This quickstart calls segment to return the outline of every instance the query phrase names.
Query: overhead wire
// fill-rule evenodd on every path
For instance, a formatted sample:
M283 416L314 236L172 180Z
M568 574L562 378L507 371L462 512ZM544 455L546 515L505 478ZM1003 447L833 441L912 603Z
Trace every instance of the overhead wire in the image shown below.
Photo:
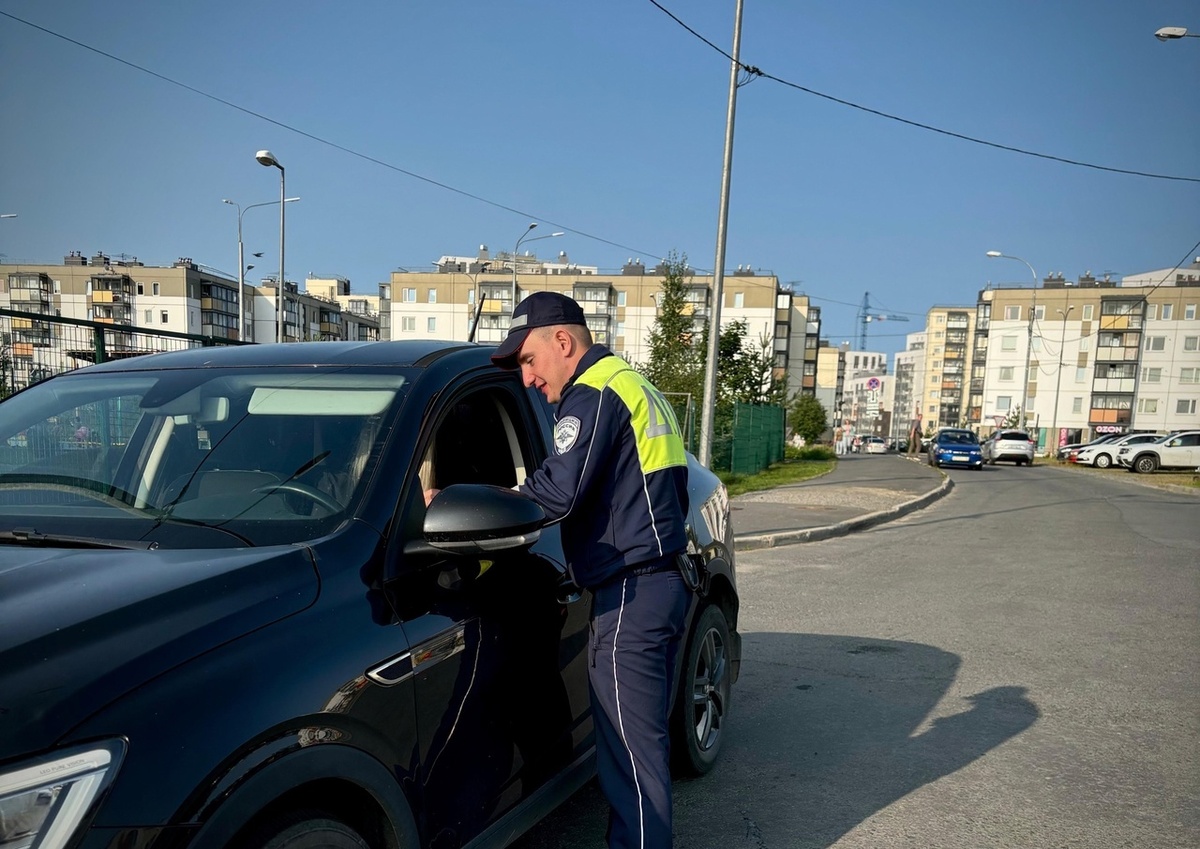
M1200 183L1200 177L1179 176L1106 166L1030 150L992 141L945 129L889 113L825 93L766 72L754 66L739 62L741 70L753 76L770 80L779 84L834 103L919 129L972 143L1026 156L1058 162L1064 164L1112 173L1171 181ZM656 0L647 0L691 34L730 61L735 61L731 55L688 25Z

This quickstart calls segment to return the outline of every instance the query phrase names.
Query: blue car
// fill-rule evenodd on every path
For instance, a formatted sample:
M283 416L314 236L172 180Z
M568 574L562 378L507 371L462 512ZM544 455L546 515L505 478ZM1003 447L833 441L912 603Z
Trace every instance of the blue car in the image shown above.
M983 466L983 457L978 438L972 431L953 428L943 428L937 432L928 445L927 454L929 465L936 467L945 466L965 466L979 471Z

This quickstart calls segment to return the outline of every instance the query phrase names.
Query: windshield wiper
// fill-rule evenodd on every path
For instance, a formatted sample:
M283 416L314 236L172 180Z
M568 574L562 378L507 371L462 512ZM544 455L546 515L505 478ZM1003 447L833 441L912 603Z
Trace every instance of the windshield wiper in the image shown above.
M10 544L34 546L95 549L155 550L159 547L159 543L136 540L108 540L90 537L56 534L43 534L31 528L15 528L9 531L0 531L0 544Z

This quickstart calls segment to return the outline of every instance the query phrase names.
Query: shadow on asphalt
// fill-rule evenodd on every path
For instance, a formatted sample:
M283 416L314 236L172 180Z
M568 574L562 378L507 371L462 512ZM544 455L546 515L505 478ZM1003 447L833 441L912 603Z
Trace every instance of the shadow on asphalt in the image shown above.
M1021 685L1000 686L962 697L948 696L962 661L957 655L927 645L871 638L803 634L745 633L742 675L734 690L727 737L718 767L707 778L675 782L676 846L719 849L749 844L782 845L767 836L788 835L788 849L824 849L879 811L925 785L956 772L1032 726L1041 715ZM606 808L594 781L514 847L602 847Z

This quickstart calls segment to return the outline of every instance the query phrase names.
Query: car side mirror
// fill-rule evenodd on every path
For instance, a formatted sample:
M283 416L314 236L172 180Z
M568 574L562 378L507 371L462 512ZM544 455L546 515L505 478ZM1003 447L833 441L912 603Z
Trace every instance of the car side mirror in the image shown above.
M454 484L441 491L432 501L427 510L423 527L425 542L434 549L450 553L476 555L527 548L537 542L546 519L541 507L516 491L496 486L477 484Z

